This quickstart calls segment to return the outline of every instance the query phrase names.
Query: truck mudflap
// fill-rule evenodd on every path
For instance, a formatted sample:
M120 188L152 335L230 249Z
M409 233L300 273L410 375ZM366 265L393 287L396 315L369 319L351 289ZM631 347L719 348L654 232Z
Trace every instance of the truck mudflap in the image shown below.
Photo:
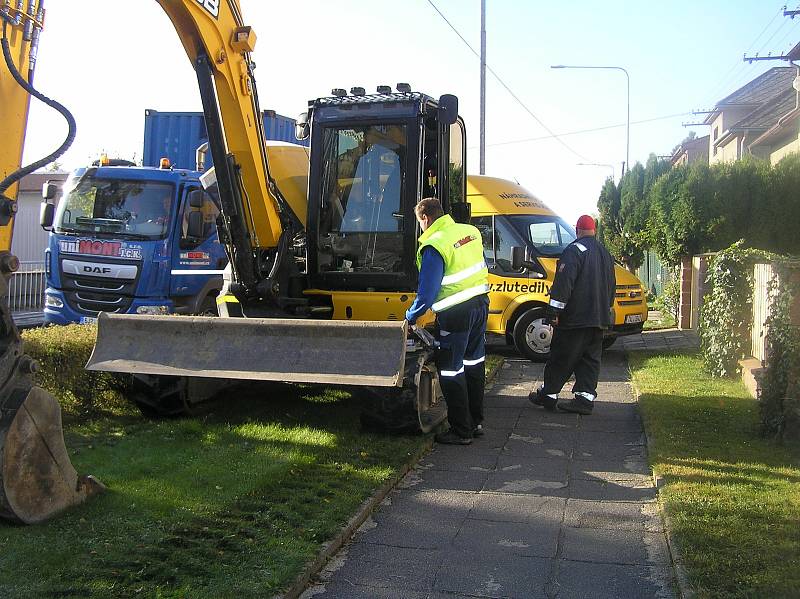
M90 370L138 374L368 386L400 387L403 381L406 339L406 322L388 322L253 318L234 318L133 315L100 313L96 344L86 368Z

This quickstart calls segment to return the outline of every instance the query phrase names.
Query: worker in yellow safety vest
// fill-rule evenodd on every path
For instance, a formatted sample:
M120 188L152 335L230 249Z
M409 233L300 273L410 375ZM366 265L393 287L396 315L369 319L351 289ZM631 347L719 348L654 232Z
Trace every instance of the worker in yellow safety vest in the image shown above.
M448 408L449 430L436 435L437 442L451 444L471 444L473 437L482 435L484 385L485 381L485 335L488 313L488 272L484 257L480 231L472 225L456 223L450 215L445 215L438 198L422 199L415 207L415 215L422 231L417 254L419 281L417 296L405 316L411 326L430 308L436 313L437 335L440 346L436 359L442 391Z

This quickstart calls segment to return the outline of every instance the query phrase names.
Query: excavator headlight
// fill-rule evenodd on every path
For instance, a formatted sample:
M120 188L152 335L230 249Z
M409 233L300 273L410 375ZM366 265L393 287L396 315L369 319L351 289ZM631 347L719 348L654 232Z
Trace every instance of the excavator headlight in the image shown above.
M169 158L165 157L161 157L159 164L160 169L169 169L171 168L171 164Z
M345 89L341 88L333 88L331 92L333 96L339 97L343 97L347 95L347 93Z
M377 93L382 94L390 94L392 90L391 91L391 86L385 85L380 85L378 86L377 87Z
M397 83L396 88L398 92L403 93L410 93L411 89L410 84L406 83Z
M350 89L350 93L355 96L364 96L366 93L364 88L362 87L353 87Z

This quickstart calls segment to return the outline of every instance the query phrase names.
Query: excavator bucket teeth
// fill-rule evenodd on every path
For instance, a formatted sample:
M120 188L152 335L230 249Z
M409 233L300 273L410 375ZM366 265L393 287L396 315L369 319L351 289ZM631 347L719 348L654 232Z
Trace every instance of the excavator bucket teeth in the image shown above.
M101 313L98 320L97 342L86 368L90 370L160 375L372 386L401 386L404 370L406 327L405 322L385 322L255 318L236 318L121 315Z
M0 422L0 517L21 523L30 524L41 522L105 489L102 483L90 476L79 476L73 466L67 453L63 437L60 406L51 394L38 387L13 390L2 408Z

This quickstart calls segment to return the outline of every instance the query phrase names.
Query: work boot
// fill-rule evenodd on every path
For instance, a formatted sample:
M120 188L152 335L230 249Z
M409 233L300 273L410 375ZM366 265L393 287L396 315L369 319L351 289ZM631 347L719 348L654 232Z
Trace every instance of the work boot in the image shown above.
M472 443L472 438L465 437L461 437L451 430L446 431L448 432L440 433L435 435L435 440L437 443L454 445L468 445Z
M543 389L540 388L535 391L530 393L528 397L529 401L535 405L543 407L549 411L555 411L557 404L557 398L553 398L543 393Z
M588 399L585 397L576 394L572 399L558 401L557 406L559 410L567 412L577 413L583 415L591 415L593 408L593 401Z
M482 426L482 424L477 424L474 428L472 433L474 438L475 437L480 437L484 435L484 430Z

